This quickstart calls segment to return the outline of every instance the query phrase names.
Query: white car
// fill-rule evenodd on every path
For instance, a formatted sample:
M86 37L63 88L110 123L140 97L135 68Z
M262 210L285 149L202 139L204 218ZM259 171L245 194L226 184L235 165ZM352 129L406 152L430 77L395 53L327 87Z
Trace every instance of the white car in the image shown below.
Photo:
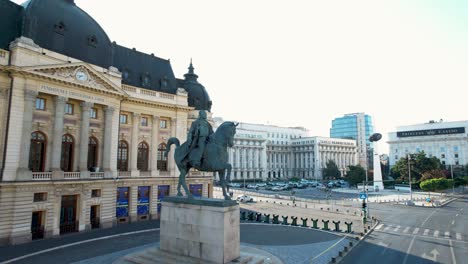
M247 195L239 195L236 199L237 201L242 202L252 202L254 201L253 198Z

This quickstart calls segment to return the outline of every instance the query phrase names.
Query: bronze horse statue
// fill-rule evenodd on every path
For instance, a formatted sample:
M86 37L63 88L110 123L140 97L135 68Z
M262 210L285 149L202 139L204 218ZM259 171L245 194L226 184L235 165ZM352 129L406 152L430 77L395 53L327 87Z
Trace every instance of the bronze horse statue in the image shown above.
M226 182L229 181L232 167L230 163L228 163L228 147L233 147L234 143L234 137L238 123L230 122L223 122L214 133L209 136L203 154L200 166L194 166L190 160L190 154L194 152L194 150L189 149L187 142L184 142L181 146L178 139L172 136L168 141L165 153L166 157L170 150L172 143L176 145L174 155L174 159L180 172L177 190L178 191L177 196L182 196L181 185L189 198L193 198L186 185L186 176L190 169L194 168L200 171L206 171L213 172L216 178L216 171L218 173L223 193L225 200L231 200L229 194L229 188Z

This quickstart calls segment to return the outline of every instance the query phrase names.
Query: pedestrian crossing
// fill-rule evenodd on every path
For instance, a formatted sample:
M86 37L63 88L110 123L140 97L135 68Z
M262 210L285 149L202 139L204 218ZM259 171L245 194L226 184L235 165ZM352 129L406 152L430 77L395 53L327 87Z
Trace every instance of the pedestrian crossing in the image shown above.
M391 232L407 234L427 236L431 236L435 238L440 238L451 239L461 241L463 241L463 236L461 233L457 232L441 230L421 229L417 227L408 227L410 226L403 227L399 225L390 225L381 223L375 227L375 230L380 231L387 232Z

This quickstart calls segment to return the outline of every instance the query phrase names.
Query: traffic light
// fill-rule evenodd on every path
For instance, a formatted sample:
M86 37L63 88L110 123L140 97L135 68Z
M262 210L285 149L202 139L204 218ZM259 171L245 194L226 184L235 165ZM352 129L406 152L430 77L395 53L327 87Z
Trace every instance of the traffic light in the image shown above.
M362 209L366 209L367 207L367 206L366 202L363 201L362 205Z

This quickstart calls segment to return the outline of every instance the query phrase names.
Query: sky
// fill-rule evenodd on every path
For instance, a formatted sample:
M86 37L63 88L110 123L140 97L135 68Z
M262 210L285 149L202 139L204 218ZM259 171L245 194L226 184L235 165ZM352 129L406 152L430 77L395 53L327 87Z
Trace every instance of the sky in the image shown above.
M332 120L347 113L364 112L373 117L376 132L384 134L379 146L382 154L388 152L387 133L395 130L397 126L425 123L431 120L459 121L468 119L467 101L468 73L468 1L460 0L342 0L281 0L238 0L234 1L214 0L132 0L75 0L76 4L91 15L107 33L111 40L125 46L170 60L176 77L183 78L191 58L200 82L205 86L213 102L212 114L226 120L287 126L300 126L308 128L312 136L328 136Z

